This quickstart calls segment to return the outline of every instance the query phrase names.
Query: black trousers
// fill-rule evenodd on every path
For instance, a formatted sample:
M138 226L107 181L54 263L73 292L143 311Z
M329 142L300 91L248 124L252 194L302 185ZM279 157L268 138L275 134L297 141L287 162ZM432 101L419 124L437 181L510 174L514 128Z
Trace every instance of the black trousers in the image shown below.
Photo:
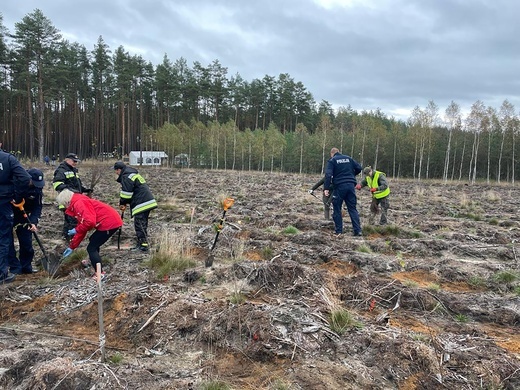
M97 230L91 235L89 239L89 243L87 246L87 250L91 264L96 272L97 263L103 263L99 252L102 245L107 242L110 237L119 229L117 228L106 231L101 231Z
M147 232L148 228L148 221L150 213L150 210L147 210L135 215L134 216L134 226L137 238L138 245L144 244L148 244L148 236Z

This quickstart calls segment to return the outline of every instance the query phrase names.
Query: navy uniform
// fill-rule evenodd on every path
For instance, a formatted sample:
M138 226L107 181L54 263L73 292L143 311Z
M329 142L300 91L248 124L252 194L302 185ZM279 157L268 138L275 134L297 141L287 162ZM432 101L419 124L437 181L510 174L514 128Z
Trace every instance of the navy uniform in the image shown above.
M56 191L60 192L66 188L75 193L84 193L88 194L93 191L84 187L80 179L76 165L80 160L77 155L73 153L69 153L56 169L54 173L53 182L53 187ZM68 231L74 228L77 224L77 220L70 216L64 214L64 223L62 231L62 237L67 241L69 241ZM64 211L63 207L59 208Z
M17 258L13 239L11 243L8 260L10 272L14 274L29 274L33 273L32 262L34 255L34 251L32 237L32 231L36 231L37 226L40 219L42 211L43 188L45 184L43 174L40 170L33 168L27 171L31 177L31 181L28 192L25 198L24 209L26 213L27 217L17 207L13 206L14 216L14 226L19 245L19 258Z
M331 158L327 164L324 187L328 194L334 185L333 208L333 218L335 225L335 234L343 234L343 224L341 210L341 206L345 201L351 221L354 236L362 236L362 231L359 216L357 209L357 199L355 191L355 187L357 183L356 176L361 172L362 168L360 164L351 157L346 155L342 155L337 148L331 148Z
M136 249L143 251L148 251L149 247L147 230L150 211L157 208L157 203L144 179L135 168L130 167L122 162L115 162L114 169L118 175L117 182L121 184L120 200L119 202L121 210L124 210L129 203L131 210L131 215L134 219L134 226L137 238L137 245Z
M9 249L12 242L12 238L13 222L14 218L12 201L21 206L29 188L31 177L16 158L12 155L0 149L0 284L12 282L16 276L8 271L8 259Z

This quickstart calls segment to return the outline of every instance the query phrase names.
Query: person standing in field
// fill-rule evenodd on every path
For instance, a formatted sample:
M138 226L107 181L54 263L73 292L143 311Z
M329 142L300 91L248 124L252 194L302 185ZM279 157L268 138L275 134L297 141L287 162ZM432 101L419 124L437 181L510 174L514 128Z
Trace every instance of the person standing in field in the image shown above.
M330 211L333 191L332 186L329 191L329 195L327 197L323 191L322 195L322 200L324 208L324 216L325 220L329 220L330 218ZM314 191L324 184L325 180L325 177L324 177L318 181L308 192L312 195L314 195Z
M387 225L387 213L390 206L389 199L390 190L385 173L373 169L369 166L363 169L363 173L365 176L361 183L356 185L356 189L359 190L368 185L372 194L372 200L370 208L369 224L374 224L376 216L381 208L381 215L379 223L381 225Z
M26 196L28 192L31 179L30 175L13 155L2 150L2 144L0 141L0 284L9 283L15 279L15 274L9 272L9 265L8 260L10 247L13 239L13 227L14 223L13 206L20 208L24 206Z
M362 170L361 165L351 157L340 153L339 149L334 147L330 152L331 157L327 164L325 175L324 190L324 195L327 196L331 195L332 186L334 186L333 209L333 218L335 225L335 235L339 235L343 234L343 224L341 210L343 202L345 202L351 220L354 236L362 236L362 231L359 216L357 209L357 199L355 191L355 187L357 183L356 177Z
M157 207L157 203L152 194L145 180L138 172L135 168L127 166L124 162L119 161L115 163L113 168L117 175L116 181L121 184L119 207L123 213L127 206L130 205L131 217L134 218L134 227L137 238L137 245L134 249L146 252L149 250L148 234L148 223L150 212Z
M31 274L35 272L32 267L32 262L34 257L33 238L33 232L37 232L37 226L42 214L43 198L43 189L45 184L43 172L35 168L32 168L27 171L31 177L30 186L22 206L18 207L13 204L14 227L19 246L19 256L17 259L14 243L14 235L11 243L9 253L9 265L10 271L14 274Z

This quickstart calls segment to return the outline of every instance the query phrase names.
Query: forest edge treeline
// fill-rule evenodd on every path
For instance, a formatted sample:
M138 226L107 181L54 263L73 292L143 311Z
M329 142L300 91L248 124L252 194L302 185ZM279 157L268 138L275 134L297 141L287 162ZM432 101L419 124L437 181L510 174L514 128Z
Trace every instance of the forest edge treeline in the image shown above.
M169 163L174 164L174 156L183 153L189 156L190 166L215 169L262 170L308 173L323 172L329 149L334 146L358 160L363 165L371 165L392 177L402 177L497 182L515 182L516 172L518 117L512 104L506 99L499 108L488 107L477 99L469 113L463 116L459 105L453 101L443 112L432 100L423 109L417 105L406 122L389 117L379 110L357 112L349 106L335 109L325 100L317 104L304 85L285 74L246 81L238 73L228 78L227 69L216 59L206 67L196 61L191 68L184 57L172 62L165 53L162 64L154 66L139 55L131 55L120 45L113 54L100 35L92 51L77 43L64 40L59 31L37 8L16 24L12 32L0 22L0 89L2 140L5 148L19 157L42 161L45 155L63 155L72 150L84 158L101 158L109 152L121 157L133 150L163 150L170 156Z

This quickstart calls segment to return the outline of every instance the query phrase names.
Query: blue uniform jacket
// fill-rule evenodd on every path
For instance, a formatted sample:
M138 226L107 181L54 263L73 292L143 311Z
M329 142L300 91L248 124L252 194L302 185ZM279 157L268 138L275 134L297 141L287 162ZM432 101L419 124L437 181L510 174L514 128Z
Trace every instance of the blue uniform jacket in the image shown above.
M356 176L361 172L362 168L360 164L349 156L340 154L338 151L327 163L324 187L325 190L330 190L332 186L337 187L343 184L350 183L355 184L357 183Z
M29 174L16 158L12 155L0 149L0 198L14 200L18 203L26 196L31 178Z

